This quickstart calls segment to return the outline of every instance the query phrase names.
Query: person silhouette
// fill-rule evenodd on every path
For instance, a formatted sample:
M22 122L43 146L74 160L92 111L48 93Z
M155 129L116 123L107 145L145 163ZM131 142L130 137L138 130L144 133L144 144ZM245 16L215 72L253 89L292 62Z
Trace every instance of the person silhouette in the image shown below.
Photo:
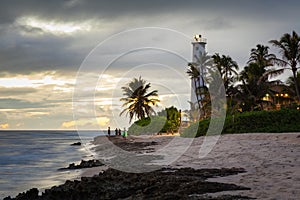
M116 127L115 132L116 137L118 134L118 129Z
M110 127L108 127L108 136L110 136L111 132Z
M127 132L125 127L123 133L123 138L126 139L127 137Z

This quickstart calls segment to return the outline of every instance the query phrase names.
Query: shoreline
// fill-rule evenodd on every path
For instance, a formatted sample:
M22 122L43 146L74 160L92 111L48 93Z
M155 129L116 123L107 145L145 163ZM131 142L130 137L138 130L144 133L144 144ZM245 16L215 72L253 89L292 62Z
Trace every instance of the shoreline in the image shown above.
M221 136L212 151L206 157L201 159L198 157L199 151L199 146L203 143L204 137L195 138L188 150L175 162L168 166L175 169L182 168L205 169L218 168L243 168L247 172L235 175L220 177L209 178L208 181L219 182L229 184L233 184L250 188L252 190L244 190L228 191L213 193L206 193L212 197L223 195L236 195L256 198L261 199L283 199L287 197L290 199L296 199L300 194L300 133L246 133L244 134L226 134ZM152 148L152 151L156 151L169 143L175 136L159 136L130 136L126 141L121 138L121 143L129 143L131 148L135 143L142 143L141 149L135 150L143 150L143 148ZM81 177L88 176L92 176L96 174L101 174L105 171L109 170L107 166L92 168L82 170ZM98 145L103 136L99 136L94 139L93 145ZM97 152L97 148L94 150Z

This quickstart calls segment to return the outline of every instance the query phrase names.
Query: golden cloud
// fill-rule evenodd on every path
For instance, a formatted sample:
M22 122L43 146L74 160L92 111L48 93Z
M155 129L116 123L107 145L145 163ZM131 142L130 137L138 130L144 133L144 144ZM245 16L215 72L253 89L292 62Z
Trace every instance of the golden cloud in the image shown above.
M109 124L110 120L108 117L101 117L97 118L97 121L100 126L107 126Z
M75 121L65 121L67 122L63 122L62 125L63 128L74 128L76 124Z
M9 128L9 124L7 123L2 123L4 124L0 124L0 128L2 129L6 129Z
M94 128L98 128L98 126L107 127L110 121L111 120L107 117L98 117L97 116L96 121L92 119L85 119L74 121L75 120L67 121L63 122L61 126L63 127L61 128L75 128L77 126L89 128L93 127Z

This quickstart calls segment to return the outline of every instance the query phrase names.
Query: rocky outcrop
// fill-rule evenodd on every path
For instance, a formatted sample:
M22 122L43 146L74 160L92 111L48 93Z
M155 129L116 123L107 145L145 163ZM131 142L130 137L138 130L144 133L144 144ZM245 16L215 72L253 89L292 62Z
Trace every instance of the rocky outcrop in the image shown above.
M21 193L16 196L15 198L7 197L2 200L13 200L11 199L20 200L34 200L42 198L38 196L39 192L40 191L36 188L33 188L31 189L26 192Z
M69 164L69 166L65 168L61 168L58 170L68 170L72 169L70 170L76 169L89 168L103 166L104 164L98 160L91 160L85 161L83 159L79 165L75 165L75 163L73 163Z
M214 197L208 195L205 193L214 193L222 191L247 190L251 190L249 188L232 184L213 182L207 181L207 178L232 175L239 173L245 172L245 170L240 168L204 169L195 169L189 168L175 169L165 168L163 169L146 173L135 174L118 171L113 169L109 169L98 175L93 177L85 177L81 178L81 181L76 180L72 181L66 181L65 184L47 189L41 196L37 196L37 189L32 189L25 193L20 194L15 198L7 198L4 200L23 200L27 199L34 200L66 200L70 199L75 200L118 199L221 199L225 200L240 199L251 199L248 197L229 195Z
M72 146L81 146L81 142L76 142L72 144L70 145Z

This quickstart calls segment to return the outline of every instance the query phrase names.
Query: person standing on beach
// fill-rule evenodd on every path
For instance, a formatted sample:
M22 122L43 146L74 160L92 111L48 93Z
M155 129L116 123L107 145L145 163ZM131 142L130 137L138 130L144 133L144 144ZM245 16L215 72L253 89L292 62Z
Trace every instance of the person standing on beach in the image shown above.
M115 132L116 137L118 134L118 129L116 127Z
M110 128L109 126L108 128L108 135L109 137L111 133Z
M127 137L127 132L125 127L122 135L125 140Z

